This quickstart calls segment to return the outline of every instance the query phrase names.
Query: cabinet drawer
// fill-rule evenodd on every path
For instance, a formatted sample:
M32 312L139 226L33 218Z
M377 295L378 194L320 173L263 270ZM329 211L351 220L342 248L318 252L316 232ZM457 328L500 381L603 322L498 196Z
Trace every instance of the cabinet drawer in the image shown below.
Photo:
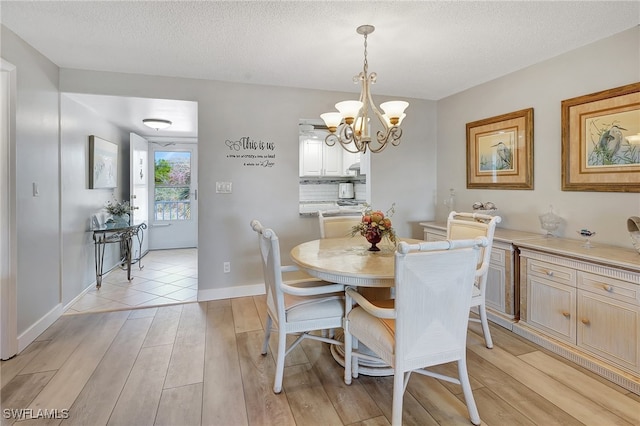
M543 278L557 283L575 287L576 285L576 270L549 263L530 259L528 262L527 271L529 275Z
M578 273L577 284L579 288L604 296L617 300L640 306L640 286L627 282L621 281L616 279L580 271Z
M446 240L446 232L445 234L435 233L431 231L426 231L425 229L424 233L424 237L425 241L431 242L438 241L442 241Z
M490 256L490 263L493 265L500 266L504 266L505 264L505 251L501 249L499 249L494 246L492 249Z

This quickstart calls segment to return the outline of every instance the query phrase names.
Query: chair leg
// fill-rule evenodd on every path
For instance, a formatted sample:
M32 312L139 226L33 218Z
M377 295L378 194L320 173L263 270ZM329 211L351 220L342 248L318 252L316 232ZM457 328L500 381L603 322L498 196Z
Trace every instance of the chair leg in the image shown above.
M261 353L262 355L266 355L268 350L268 347L271 331L273 321L270 315L268 315L265 330L265 335L262 347L262 351Z
M345 324L344 333L344 378L345 384L350 385L352 382L352 364L353 360L352 357L352 353L353 339L351 335L347 330L348 328L348 324Z
M483 333L485 339L485 343L486 347L490 349L493 348L493 344L490 332L487 315L485 305L481 303L478 307Z
M392 400L392 426L401 426L402 424L403 405L404 383L404 373L402 372L396 371L394 375L393 395Z
M477 407L473 396L468 374L466 362L466 357L458 361L458 372L465 399L471 422L475 425L480 425L481 422Z
M278 351L276 363L276 371L274 383L274 393L279 394L282 389L283 374L284 366L286 351L286 334L279 329L278 336Z

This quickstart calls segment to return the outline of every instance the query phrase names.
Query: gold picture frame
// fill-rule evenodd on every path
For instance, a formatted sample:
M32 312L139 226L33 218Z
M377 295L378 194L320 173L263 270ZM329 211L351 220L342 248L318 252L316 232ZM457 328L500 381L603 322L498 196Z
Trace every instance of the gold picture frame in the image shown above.
M467 189L520 189L529 190L533 189L533 107L485 119L466 124L467 152Z
M640 82L562 101L562 191L639 192L640 192Z

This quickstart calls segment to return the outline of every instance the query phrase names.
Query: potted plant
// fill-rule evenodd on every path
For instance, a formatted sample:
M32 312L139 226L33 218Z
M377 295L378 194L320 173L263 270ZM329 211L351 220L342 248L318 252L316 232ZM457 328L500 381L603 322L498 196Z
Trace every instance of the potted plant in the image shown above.
M114 199L114 201L108 201L105 205L105 209L112 217L107 220L107 223L129 224L129 214L131 210L129 201L124 201L120 202Z

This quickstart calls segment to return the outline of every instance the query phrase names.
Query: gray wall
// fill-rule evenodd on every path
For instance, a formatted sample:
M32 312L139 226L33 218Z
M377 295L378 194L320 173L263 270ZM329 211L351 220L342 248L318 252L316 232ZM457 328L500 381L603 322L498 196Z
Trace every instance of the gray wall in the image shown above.
M59 194L59 113L58 92L59 68L19 38L2 26L1 39L2 57L16 66L17 82L15 143L16 157L17 265L17 326L19 335L60 305L61 251L59 224L60 213ZM40 196L33 197L33 182L38 185Z
M115 199L122 200L129 192L129 135L121 133L119 129L63 93L60 98L61 112L61 220L63 261L62 266L62 302L64 307L89 286L95 285L96 278L95 269L93 234L89 229L89 220L92 214L100 213L106 202ZM119 156L120 172L118 178L118 187L114 189L89 189L89 135L94 135L119 145ZM117 263L119 248L117 244L107 244L105 248L104 271Z
M537 215L544 214L552 203L556 213L566 221L560 231L561 236L577 239L576 231L585 228L595 231L594 243L601 242L631 248L631 242L626 227L627 217L640 214L640 193L570 192L561 190L561 100L572 98L640 81L640 27L636 27L616 35L438 101L438 134L437 179L438 183L437 218L445 220L447 209L441 202L447 197L449 188L455 188L457 209L469 210L474 201L492 201L496 203L504 220L500 227L542 233ZM466 189L465 161L466 157L466 123L530 107L534 108L534 190L496 190Z
M288 253L293 246L301 242L320 237L316 218L300 217L298 213L298 119L315 116L332 108L337 101L354 97L350 94L221 82L63 69L61 73L61 91L69 92L198 101L199 143L199 283L200 297L208 298L232 294L225 289L261 284L262 272L258 262L256 237L249 227L250 220L256 218L279 233L284 259L288 259ZM411 114L404 123L404 139L399 147L391 147L377 157L372 169L372 180L380 185L372 190L372 204L385 210L396 201L395 225L399 235L419 237L422 233L411 223L433 217L433 208L425 195L435 190L435 102L409 99ZM225 141L236 141L243 137L275 144L273 167L246 167L240 159L227 157L238 152L229 149ZM229 181L233 183L233 194L215 194L215 181ZM224 274L222 266L225 261L231 261L231 274ZM380 97L375 100L381 102L386 99Z

